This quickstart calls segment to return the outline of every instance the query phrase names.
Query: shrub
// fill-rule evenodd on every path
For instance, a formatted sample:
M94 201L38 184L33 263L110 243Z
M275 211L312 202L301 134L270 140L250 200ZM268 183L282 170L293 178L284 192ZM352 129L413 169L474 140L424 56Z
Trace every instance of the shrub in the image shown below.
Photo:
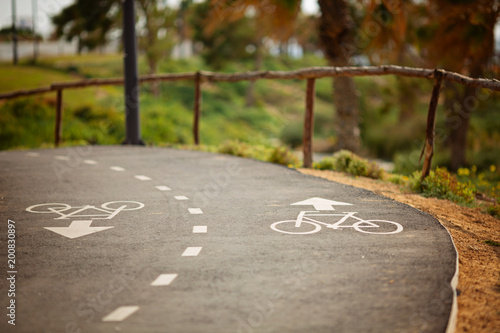
M299 165L299 160L296 155L293 154L288 148L289 147L282 146L281 147L277 147L273 148L268 158L267 159L268 162L275 163L287 166L295 166Z
M347 150L342 150L337 152L331 157L325 157L319 162L315 164L315 168L322 170L331 170L348 173L355 176L362 176L380 180L384 175L384 171L375 163L362 158Z
M274 147L270 147L262 145L251 145L234 140L228 141L221 145L218 150L219 153L228 154L247 158L251 158L268 162L296 167L299 163L298 159L286 146Z
M420 180L420 174L416 171L410 179L409 184L413 191L420 192L425 196L446 199L463 204L473 204L476 190L475 186L470 183L463 183L458 181L455 175L449 173L446 168L442 168L438 167L430 172L429 176L422 180Z
M486 209L487 213L495 217L500 218L500 205L499 203L495 203L495 204L488 205Z

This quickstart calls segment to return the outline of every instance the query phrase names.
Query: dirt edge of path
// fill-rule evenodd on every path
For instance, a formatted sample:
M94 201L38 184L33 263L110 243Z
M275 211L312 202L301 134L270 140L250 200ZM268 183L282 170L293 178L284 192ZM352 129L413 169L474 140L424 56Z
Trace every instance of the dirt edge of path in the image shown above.
M459 255L459 282L457 287L458 295L458 309L456 333L470 332L479 333L500 332L500 247L487 244L486 241L493 241L500 242L500 221L490 215L482 213L478 208L463 207L449 201L435 198L426 198L414 193L407 193L398 185L362 177L353 177L339 172L305 169L297 169L302 173L369 190L375 193L409 205L433 215L448 229L451 234Z

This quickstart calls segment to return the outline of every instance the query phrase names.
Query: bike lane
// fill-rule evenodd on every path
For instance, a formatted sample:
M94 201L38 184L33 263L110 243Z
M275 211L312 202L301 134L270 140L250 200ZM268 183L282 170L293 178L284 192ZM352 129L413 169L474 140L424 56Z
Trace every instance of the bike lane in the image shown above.
M121 276L135 276L129 288L115 296L94 318L84 317L83 331L106 332L114 328L127 332L145 331L196 332L333 332L446 332L451 314L455 292L450 284L456 272L456 254L448 233L434 218L410 207L366 191L304 175L284 167L226 156L177 150L118 147L96 147L85 157L99 162L98 166L80 165L44 194L48 202L58 202L53 189L58 189L70 205L103 203L117 200L134 200L144 203L145 207L120 220L123 225L78 239L79 252L86 253L88 244L97 248L90 252L102 259L94 262L95 287L73 291L48 279L40 282L52 291L65 290L76 303L66 302L67 312L59 306L60 316L67 321L73 318L78 301L98 292L111 277L99 272L104 268L121 269ZM318 232L298 235L279 232L270 227L277 222L296 219L302 211L319 211L313 220L333 224L348 213L358 218L348 218L342 225L347 227L334 229L322 224ZM104 315L120 305L138 303L141 309L121 323L102 322ZM155 291L149 284L154 275L166 271L179 274L170 286ZM7 184L20 190L8 203L24 203L14 211L27 209L26 184L11 179ZM358 231L376 230L377 223L367 224L364 220L395 221L402 229L387 230L388 234L372 234ZM204 248L198 256L187 261L174 254L189 244ZM49 314L44 320L35 316L42 311L31 308L25 315L32 315L31 324L50 325L60 320ZM125 242L131 249L121 248L129 263L123 267L114 266L118 255L111 248ZM330 200L338 204L296 205L312 198ZM189 233L194 226L205 226L208 232L202 236ZM95 168L79 182L73 179L86 167ZM146 261L154 273L142 278L139 274ZM62 250L70 245L68 239L52 238ZM33 239L47 230L31 226L33 234L28 240ZM86 185L91 187L90 191L80 190L72 195L70 188ZM46 243L40 255L55 254ZM139 173L151 180L130 182ZM120 166L126 170L108 173L111 166ZM169 192L160 192L155 186L168 186ZM106 245L100 253L97 239ZM27 182L36 185L36 177ZM43 309L44 300L36 305ZM55 151L40 152L55 155ZM135 242L126 238L136 237Z

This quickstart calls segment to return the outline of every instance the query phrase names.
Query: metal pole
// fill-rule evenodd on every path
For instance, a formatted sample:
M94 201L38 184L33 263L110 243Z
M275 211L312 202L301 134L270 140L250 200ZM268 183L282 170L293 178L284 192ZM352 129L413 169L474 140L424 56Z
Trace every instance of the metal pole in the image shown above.
M12 0L12 31L13 51L13 64L17 66L18 60L18 39L16 27L16 1Z
M62 89L58 89L57 92L56 110L55 131L55 147L58 147L61 141L62 129L61 122L62 124Z
M33 44L33 63L36 63L38 55L38 42L36 34L37 10L37 0L32 0L32 20Z
M137 57L136 38L135 29L135 19L134 0L123 0L123 31L124 53L125 96L126 116L126 136L124 144L137 145L145 145L141 139L140 123L139 100L139 89L138 80Z
M201 74L199 71L196 73L195 82L195 89L194 112L193 131L194 141L195 145L199 145L200 141L199 127L200 115L201 100L202 96L201 91Z

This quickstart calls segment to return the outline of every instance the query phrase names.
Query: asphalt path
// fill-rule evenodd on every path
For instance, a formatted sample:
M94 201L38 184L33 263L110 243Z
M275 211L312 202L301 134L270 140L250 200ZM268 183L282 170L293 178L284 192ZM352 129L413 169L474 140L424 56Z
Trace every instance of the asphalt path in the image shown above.
M305 175L282 166L224 155L171 149L120 146L116 147L86 147L6 152L0 153L0 212L2 221L0 255L4 277L0 285L1 332L409 332L452 332L454 328L457 255L449 233L435 218L418 210L368 191Z

